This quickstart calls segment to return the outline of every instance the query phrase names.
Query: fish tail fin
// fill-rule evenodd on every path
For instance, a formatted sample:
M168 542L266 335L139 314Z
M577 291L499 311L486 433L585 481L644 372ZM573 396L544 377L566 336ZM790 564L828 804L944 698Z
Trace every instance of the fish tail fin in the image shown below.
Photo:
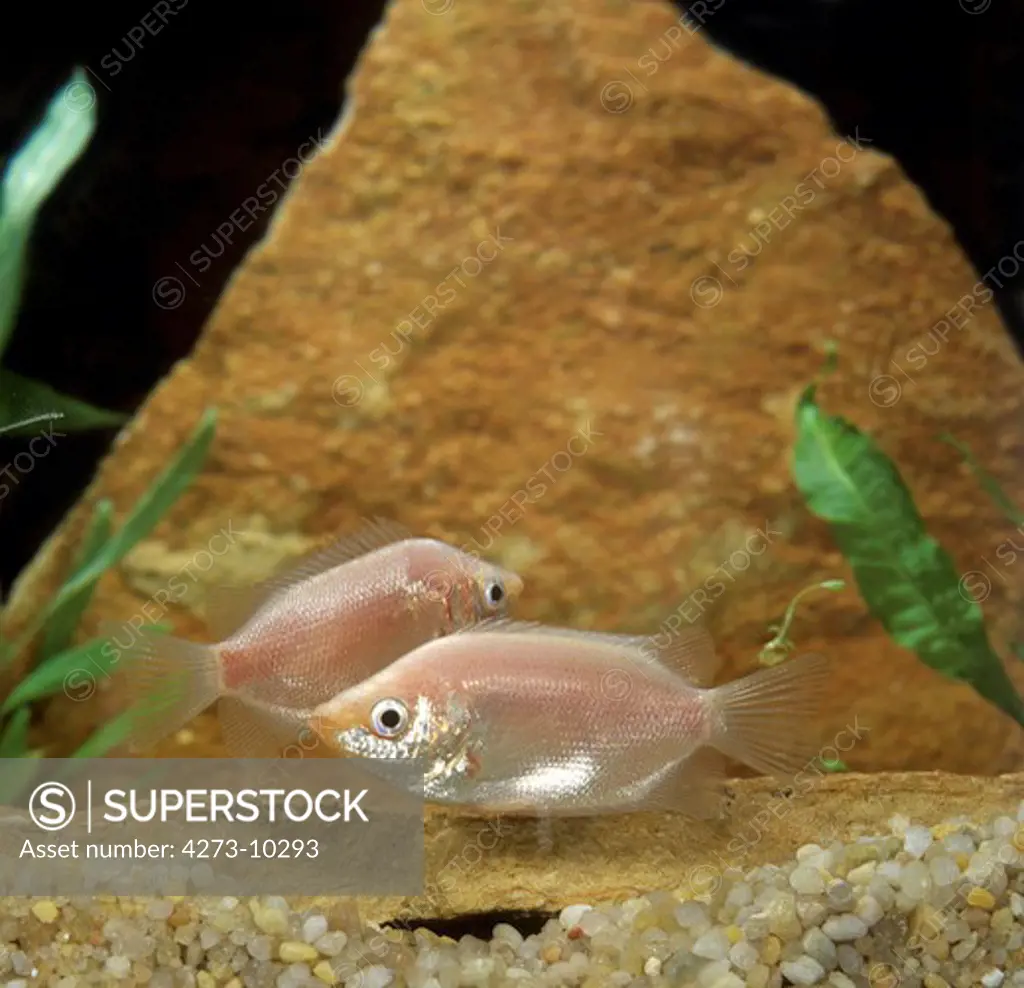
M217 646L196 643L154 632L143 631L136 634L131 645L126 648L117 645L117 676L123 688L128 707L133 712L125 745L132 753L148 748L184 727L196 716L216 701L223 690L221 655Z
M734 682L717 687L708 692L712 708L713 732L709 743L722 753L764 774L783 779L792 777L811 759L817 747L812 728L830 671L830 662L823 656L814 654L800 657L754 673Z

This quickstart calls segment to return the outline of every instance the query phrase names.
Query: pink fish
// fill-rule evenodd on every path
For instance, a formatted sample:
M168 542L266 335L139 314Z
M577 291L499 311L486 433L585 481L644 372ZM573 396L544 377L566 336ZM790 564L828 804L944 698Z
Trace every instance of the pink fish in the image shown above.
M135 749L152 745L185 725L202 710L218 701L222 730L231 750L251 756L276 753L295 736L316 704L359 682L424 642L505 612L524 586L518 575L434 539L414 538L391 522L379 520L286 568L282 573L250 589L224 588L210 596L211 623L226 632L218 644L199 644L157 634L140 634L120 655L123 674L138 710L130 742Z
M319 707L310 723L328 745L341 752L370 758L421 759L425 765L424 793L428 801L486 813L571 816L650 809L674 809L700 818L712 815L719 804L724 754L769 775L792 776L814 752L807 730L829 667L821 656L802 657L713 688L714 651L708 634L697 628L669 640L601 634L498 619L426 644Z

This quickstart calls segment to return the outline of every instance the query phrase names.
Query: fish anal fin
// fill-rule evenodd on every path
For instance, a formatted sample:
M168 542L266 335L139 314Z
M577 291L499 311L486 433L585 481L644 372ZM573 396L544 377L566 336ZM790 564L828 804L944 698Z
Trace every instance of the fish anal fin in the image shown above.
M305 720L298 711L280 710L249 701L238 695L225 695L218 701L217 710L223 740L230 753L236 757L255 758L280 758L285 749L295 746L301 748L308 733L311 746L315 741L315 734L305 726Z
M703 687L713 685L719 662L711 634L703 623L696 623L687 628L660 632L651 636L642 650L647 657L655 660L684 678L692 685Z
M727 759L712 747L703 747L670 769L656 786L651 789L644 801L643 809L658 810L680 813L697 820L710 820L722 817L728 804L728 796L725 784Z

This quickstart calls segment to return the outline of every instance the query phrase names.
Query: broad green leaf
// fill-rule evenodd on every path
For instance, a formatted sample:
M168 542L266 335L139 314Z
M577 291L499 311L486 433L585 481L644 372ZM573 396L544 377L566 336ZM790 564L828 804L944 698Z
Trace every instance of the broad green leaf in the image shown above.
M896 467L872 440L845 419L823 414L815 403L813 384L803 394L797 407L797 437L793 463L794 478L812 512L830 524L835 541L854 572L861 593L869 609L897 643L915 652L928 666L947 676L968 682L982 696L1024 726L1024 704L989 641L980 605L961 593L960 577L951 558L927 530Z
M117 652L109 644L107 638L98 638L54 656L26 675L13 689L0 707L0 714L5 714L43 698L55 695L68 688L79 689L91 679L95 688L95 682L99 677L108 675L108 671L117 661Z
M960 452L965 462L985 491L1010 522L1017 526L1020 531L1024 531L1024 513L1013 502L1005 492L997 480L979 464L967 446L945 433L941 438ZM1018 658L1024 660L1024 642L1010 645L1012 653Z
M89 606L96 586L95 581L74 595L65 598L65 603L54 612L48 621L37 664L42 664L69 646L82 615ZM105 498L96 503L90 525L83 537L81 545L73 565L72 578L94 559L110 537L113 517L113 503Z
M119 426L127 420L127 416L99 408L62 394L45 384L22 376L5 369L0 369L0 423L4 431L15 435L32 436L42 434L55 444L66 431L78 431ZM55 421L48 425L40 425L40 416L54 416Z
M8 721L0 738L0 758L8 758L23 757L28 749L28 734L31 718L31 712L27 709L20 709Z
M41 123L9 161L0 186L0 357L5 349L13 329L23 286L25 256L36 216L40 208L87 145L95 129L96 119L93 90L83 70L76 68L69 81L51 100Z
M216 409L210 408L204 414L196 429L171 462L141 497L121 527L101 548L91 561L69 579L39 613L19 638L7 658L20 655L47 621L73 598L100 579L106 571L117 564L136 544L151 532L200 471L213 438L216 422Z
M975 476L979 483L1008 519L1017 526L1024 526L1024 513L1012 501L1002 488L996 479L983 468L975 459L967 446L948 435L943 435L942 439L961 453L965 462Z

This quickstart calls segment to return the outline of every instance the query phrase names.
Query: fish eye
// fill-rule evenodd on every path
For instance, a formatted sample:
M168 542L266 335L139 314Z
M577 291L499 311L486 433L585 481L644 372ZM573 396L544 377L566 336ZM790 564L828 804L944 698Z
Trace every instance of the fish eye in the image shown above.
M404 703L399 700L390 698L382 700L375 704L371 712L372 727L375 733L384 738L392 738L400 734L404 729L408 720L408 711Z
M505 599L506 595L505 588L500 580L490 580L485 583L484 592L484 598L486 602L491 608L498 608Z

